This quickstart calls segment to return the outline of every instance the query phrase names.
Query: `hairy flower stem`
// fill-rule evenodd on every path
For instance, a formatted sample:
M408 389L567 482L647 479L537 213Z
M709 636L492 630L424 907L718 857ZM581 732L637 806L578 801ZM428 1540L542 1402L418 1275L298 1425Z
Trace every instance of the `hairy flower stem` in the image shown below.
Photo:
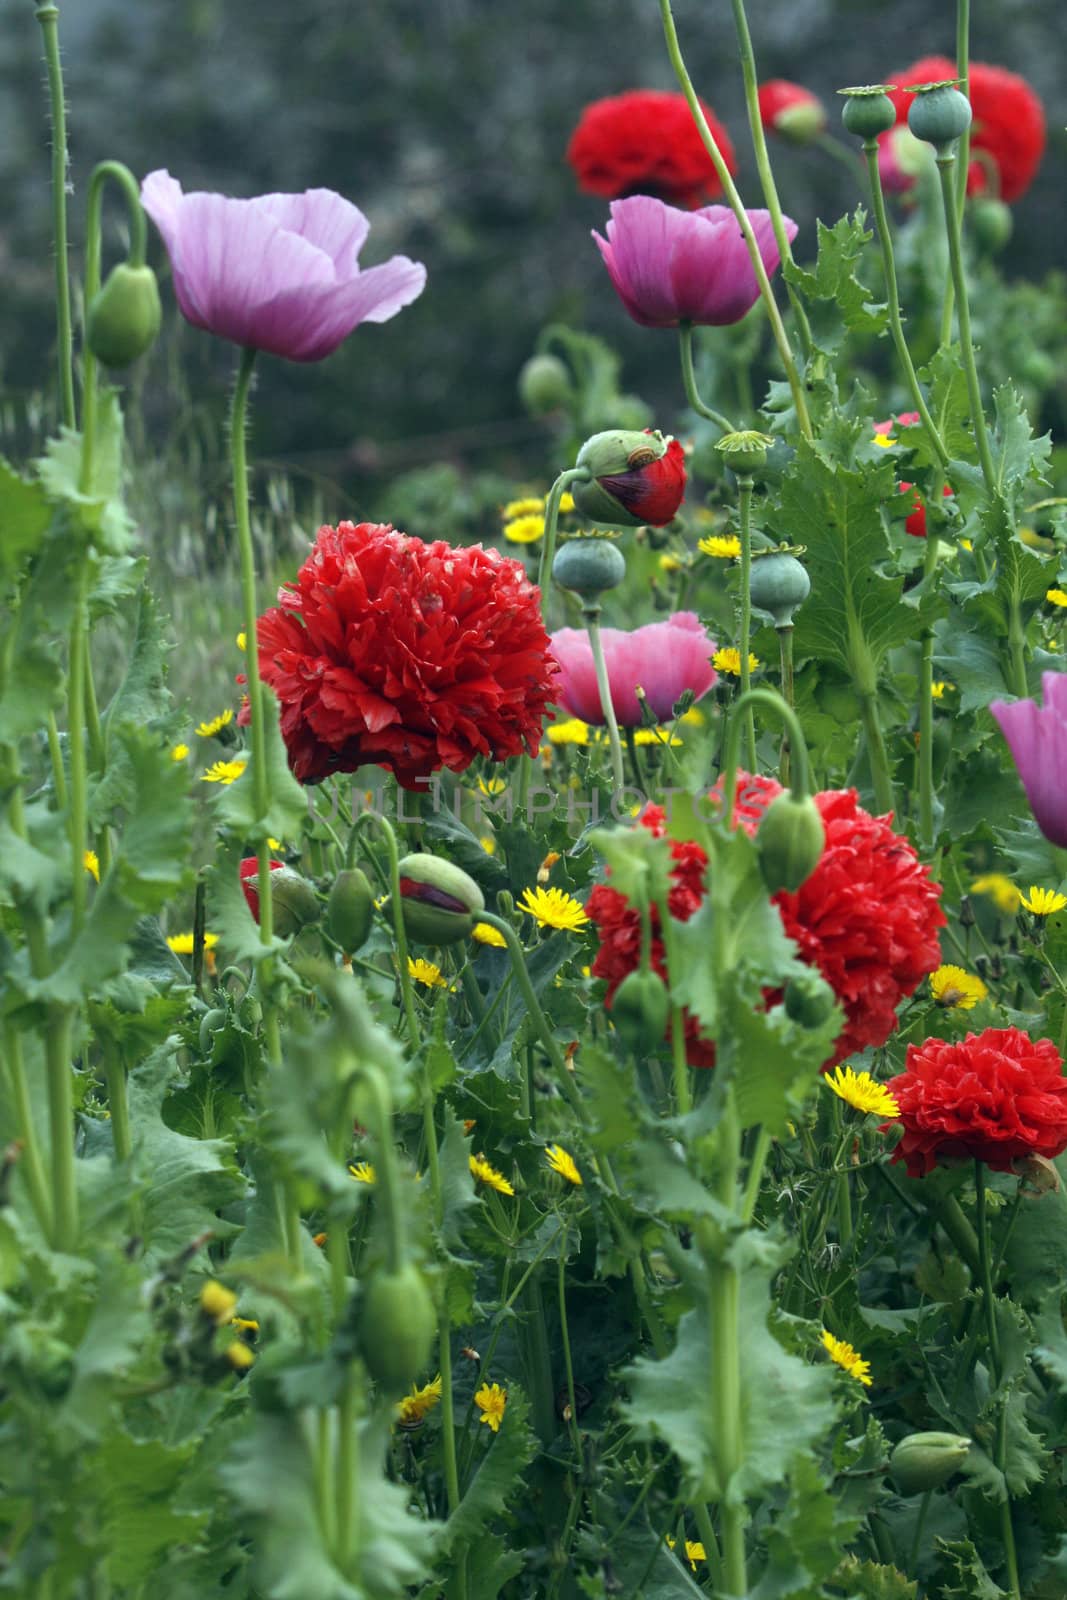
M442 1414L442 1437L447 1504L450 1515L456 1510L460 1502L460 1493L456 1447L451 1340L451 1326L446 1306L440 1314L438 1329L438 1353L442 1384L441 1402Z
M762 704L778 715L787 728L795 761L796 771L792 786L793 793L801 799L810 793L810 770L806 743L796 713L779 694L769 688L758 687L744 692L734 704L728 726L722 771L723 791L722 816L728 820L732 818L736 795L739 739L743 714L751 705Z
M23 1173L38 1224L45 1237L50 1237L52 1230L51 1202L26 1073L21 1034L11 1025L4 1027L4 1052L21 1148L19 1171Z
M793 708L795 704L793 635L793 624L789 623L776 629L779 641L780 661L781 693L786 703ZM790 779L790 748L788 732L782 738L779 759L779 780L783 786L788 786Z
M941 465L947 468L949 455L930 412L917 375L905 335L900 305L893 246L878 164L878 139L865 140L863 147L870 181L873 207L881 251L886 284L891 335L900 365L917 411Z
M128 1101L127 1077L126 1068L115 1045L105 1039L102 1043L104 1071L109 1105L114 1154L116 1162L121 1163L129 1159L132 1148Z
M570 484L579 481L588 481L591 475L589 469L583 466L563 470L553 484L546 501L544 528L538 571L538 583L541 594L542 613L547 623L549 589L557 537L557 526L561 499Z
M85 856L88 845L88 779L85 732L85 689L88 648L88 601L89 579L88 551L83 548L78 555L73 612L69 641L67 729L70 801L68 823L71 852L72 882L71 924L73 933L78 935L86 916L88 889Z
M580 1463L582 1458L582 1442L578 1427L573 1365L568 1326L566 1300L566 1250L561 1248L557 1264L557 1290L561 1340L564 1358L567 1399L567 1423L572 1446L575 1453L576 1463Z
M785 229L782 209L769 156L758 100L758 78L753 48L743 0L731 0L735 29L737 36L748 118L760 182L783 266L793 264L790 242ZM787 288L805 358L810 358L813 348L811 329L802 303L793 285L787 281Z
M918 755L919 777L919 832L920 844L925 852L933 851L934 842L933 725L933 663L934 633L932 623L923 630L921 647L919 692L919 738ZM924 563L924 590L928 588L936 570L938 543L932 529L928 534ZM932 487L936 497L941 493L940 474Z
M740 628L740 688L742 698L750 691L750 676L749 647L751 628L751 605L750 586L751 564L751 509L754 481L750 475L738 477L739 539L741 549L740 566L741 615ZM746 760L750 772L755 775L757 768L756 742L752 709L749 703L744 710L744 728Z
M960 90L969 100L970 0L957 0L956 55L956 71ZM955 177L955 202L957 218L961 229L964 215L970 157L970 125L959 138L958 155ZM945 284L939 345L944 349L951 341L954 304L954 282L950 271Z
M57 331L58 389L60 421L72 430L76 425L73 373L73 350L67 231L67 181L68 159L65 116L65 102L58 36L58 6L51 0L43 0L36 7L36 15L41 28L47 73L52 131L52 165L51 178Z
M725 434L735 431L733 425L727 417L706 404L700 397L696 382L693 357L693 326L691 322L684 320L679 323L679 346L684 389L688 405L700 416L716 425Z
M937 156L952 278L956 293L961 360L967 384L972 424L982 472L987 490L992 497L999 493L983 407L972 337L968 294L962 258L960 220L957 213L953 181L955 154L951 151Z
M980 1263L983 1304L992 1380L995 1388L999 1388L1002 1376L1001 1358L991 1271L991 1247L986 1209L985 1163L975 1160L976 1226ZM1000 1508L1001 1532L1012 1600L1022 1600L1011 1511L1011 1495L1007 1494ZM995 1461L1002 1474L1006 1464L1006 1395L999 1398Z
M147 248L147 226L136 179L128 167L117 161L109 160L98 164L91 175L87 203L87 224L84 299L86 315L101 286L102 227L101 220L103 189L108 180L116 182L123 192L130 228L129 267L144 267ZM82 444L80 490L89 495L92 486L98 399L98 363L86 337L82 351Z
M743 1421L741 1411L740 1351L740 1282L737 1268L725 1259L726 1238L712 1240L706 1255L711 1354L710 1388L711 1412L714 1418L717 1476L724 1496L720 1504L724 1593L742 1600L748 1595L745 1549L746 1508L726 1497L726 1491L743 1460ZM717 1197L721 1206L730 1213L736 1209L740 1134L732 1091L727 1090L726 1106L719 1125Z
M894 810L893 793L887 754L880 722L876 692L860 693L861 713L866 739L872 786L876 807L881 814Z
M72 1044L76 1010L70 1007L54 1005L49 1007L46 1026L45 1050L51 1147L52 1210L53 1218L52 1244L57 1251L70 1254L76 1246L78 1234L78 1205L76 1185L73 1135Z
M619 730L611 693L600 631L600 604L594 602L583 606L582 615L588 632L602 711L604 716L609 743L613 781L616 794L620 794L625 786L625 779Z
M746 242L755 276L766 308L773 335L789 384L801 432L810 441L813 435L804 388L750 220L701 107L682 55L669 0L660 0L661 15L669 58L703 143L714 166L728 204L733 211Z

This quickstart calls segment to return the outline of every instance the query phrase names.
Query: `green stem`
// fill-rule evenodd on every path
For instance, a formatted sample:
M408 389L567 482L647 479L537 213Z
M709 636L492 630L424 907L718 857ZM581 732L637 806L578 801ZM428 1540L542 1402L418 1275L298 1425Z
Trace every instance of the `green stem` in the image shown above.
M442 1441L447 1502L450 1515L455 1512L460 1502L460 1492L456 1449L451 1342L451 1326L446 1312L442 1312L439 1324L439 1364L442 1381L441 1408L442 1412Z
M801 432L810 441L813 435L804 389L750 220L705 116L682 56L669 0L660 0L661 15L669 58L702 140L715 169L727 202L733 211L746 243L754 273L764 302L774 338L789 384Z
M969 100L969 55L970 11L969 0L957 0L956 57L956 73L961 91ZM964 215L970 157L970 126L960 136L955 177L955 203L957 216L961 229ZM939 345L944 348L951 342L952 320L954 305L954 286L951 270L945 284Z
M854 181L861 176L861 170L857 163L852 147L845 145L842 141L823 131L812 141L815 146L847 169L850 177Z
M696 382L693 358L693 324L684 320L679 323L680 354L684 389L688 404L698 415L712 422L726 435L734 431L733 425L727 417L704 403L699 394Z
M915 1574L921 1543L921 1537L928 1511L933 1491L928 1489L924 1493L920 1504L915 1527L907 1569L908 1573Z
M984 412L972 338L968 295L962 257L960 223L956 208L952 176L955 155L951 152L937 156L952 278L956 294L961 358L967 385L972 425L985 484L990 495L997 495L998 488Z
M71 915L72 932L76 935L84 923L87 905L87 875L84 862L88 843L88 781L85 736L85 688L87 649L87 624L89 572L87 552L80 552L69 647L68 700L69 831L73 880Z
M846 1249L853 1239L853 1220L849 1174L847 1170L835 1172L835 1192L839 1241L842 1248ZM840 1100L835 1097L833 1108L834 1125L840 1136L838 1147L832 1164L835 1170L852 1142L851 1130L843 1125L843 1113Z
M728 723L722 772L723 792L723 815L729 825L733 816L736 791L739 737L742 726L742 714L749 706L760 704L775 712L786 726L795 760L796 771L792 784L792 794L803 800L810 792L810 770L806 743L796 713L779 694L769 688L757 687L743 692L735 703Z
M862 719L867 743L867 751L871 774L872 787L877 808L880 813L887 813L894 809L893 793L887 754L881 728L876 695L872 693L860 694Z
M538 583L541 595L542 612L547 624L548 599L557 535L557 527L560 502L563 494L570 484L577 481L588 481L591 475L589 469L584 466L563 470L553 484L546 501L545 520L538 571Z
M497 915L485 911L479 914L479 919L500 932L506 940L514 974L528 1012L540 1037L543 1046L565 1092L572 1099L577 1095L561 1051L534 991L525 962L524 953L513 928Z
M115 1159L118 1164L129 1160L132 1146L129 1117L126 1068L113 1044L105 1043L103 1047L104 1068L110 1114Z
M58 36L59 7L50 0L44 0L36 6L36 15L41 28L47 72L52 132L52 160L51 183L54 238L59 410L62 423L72 430L76 425L73 373L73 352L67 226L67 181L68 159L65 116L65 102Z
M1001 1357L991 1270L991 1250L986 1202L985 1165L983 1161L975 1160L976 1226L985 1324L994 1389L999 1388L1002 1375ZM1001 1529L1012 1599L1021 1600L1017 1560L1011 1511L1010 1493L1001 1505ZM1001 1395L998 1402L999 1408L995 1458L998 1467L1003 1474L1006 1463L1006 1396Z
M749 1164L741 1212L742 1219L746 1224L750 1224L754 1215L767 1158L773 1140L771 1134L765 1125L760 1125L754 1150Z
M743 1431L740 1372L740 1282L736 1267L724 1258L724 1242L719 1241L707 1259L711 1352L710 1393L715 1432L718 1479L723 1492L720 1508L725 1593L742 1600L748 1595L745 1549L746 1507L726 1494L743 1459ZM732 1092L727 1090L727 1105L720 1122L719 1169L716 1187L719 1203L731 1213L735 1208L739 1152L739 1132Z
M886 282L891 334L898 358L914 403L942 467L947 467L949 458L945 445L930 413L915 369L905 335L901 313L893 247L878 164L879 143L875 138L864 142L864 149L871 186L873 207L880 245Z
M789 623L776 629L779 641L780 659L781 693L785 701L791 708L795 707L793 624ZM783 786L788 786L790 779L790 747L788 733L784 733L781 744L779 759L779 780Z
M359 1545L360 1502L359 1487L359 1424L358 1419L360 1392L357 1382L357 1367L350 1362L346 1371L337 1412L337 1461L334 1488L337 1563L342 1572L346 1571L351 1551Z
M555 1397L542 1294L541 1277L539 1272L531 1279L524 1297L528 1311L520 1324L520 1338L531 1401L534 1429L543 1446L548 1445L556 1433Z
M934 843L933 725L933 664L934 632L931 624L924 629L921 648L919 694L919 743L918 754L919 776L919 831L921 845L925 851L932 851ZM929 585L937 567L937 538L929 532L924 561L924 591ZM934 485L934 496L940 495L940 474Z
M87 204L87 226L84 298L86 316L101 287L101 216L103 189L109 179L117 183L123 191L131 230L129 265L136 268L144 266L147 244L147 228L136 179L126 166L116 161L104 161L95 167L90 179ZM83 341L83 391L82 450L79 484L82 493L88 495L92 488L98 397L98 370L96 358L86 336Z
M582 613L589 637L601 707L604 716L609 742L613 778L616 794L620 794L625 786L622 752L616 715L613 704L600 631L600 606L597 602L584 605Z
M1022 621L1017 593L1013 591L1009 604L1009 622L1008 641L1012 692L1021 699L1027 698L1028 690L1025 651L1025 632Z
M577 1461L581 1462L582 1446L578 1426L572 1356L569 1335L566 1304L566 1249L561 1249L558 1258L557 1288L561 1338L563 1351L568 1401L568 1425L571 1441Z
M20 1170L24 1173L30 1198L39 1226L46 1237L50 1237L52 1232L51 1202L26 1075L21 1035L10 1025L5 1028L5 1051L22 1151Z
M51 1150L53 1245L58 1252L71 1253L76 1245L78 1233L78 1213L73 1136L72 1039L76 1011L69 1007L54 1005L49 1008L46 1026L45 1047Z
M378 1067L368 1064L364 1067L364 1082L374 1105L377 1138L376 1161L376 1191L378 1202L384 1214L386 1242L386 1270L391 1274L397 1274L406 1258L402 1197L400 1191L400 1176L394 1139L392 1094L384 1074ZM438 1212L439 1189L434 1195L435 1216Z
M754 481L750 475L738 477L739 539L741 549L740 566L741 613L740 632L740 687L742 700L750 691L750 673L749 650L751 627L751 605L750 586L751 564L751 509ZM743 713L743 723L748 771L754 775L758 771L754 723L751 703L747 703Z
M59 811L66 811L68 804L68 796L66 776L56 716L54 710L49 710L47 718L47 735L56 805Z
M390 904L397 950L398 975L410 1042L416 1050L421 1044L421 1032L415 1006L413 985L409 967L409 953L401 901L399 865L399 854L394 829L385 817L369 811L360 815L353 825L353 834L365 823L372 822L377 826L386 844L389 870Z
M793 258L767 147L758 100L758 79L753 47L743 0L731 0L738 43L748 118L762 191L769 211L781 262L792 266ZM811 329L803 306L792 284L787 281L787 289L795 317L804 355L810 359L813 349Z

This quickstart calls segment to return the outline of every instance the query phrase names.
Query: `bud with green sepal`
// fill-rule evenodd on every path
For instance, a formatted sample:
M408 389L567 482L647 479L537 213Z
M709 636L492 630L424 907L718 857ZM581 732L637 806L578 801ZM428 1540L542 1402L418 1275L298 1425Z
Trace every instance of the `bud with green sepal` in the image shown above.
M1004 248L1011 238L1013 230L1013 216L1010 208L1004 201L987 196L978 198L970 204L968 214L973 236L980 249L986 254L992 255Z
M872 85L846 88L838 91L846 100L842 112L842 121L847 131L865 142L877 139L878 135L887 131L894 126L897 120L897 111L886 90L895 89L897 85Z
M957 86L957 79L909 87L908 92L914 96L908 112L908 126L913 136L934 146L939 155L947 152L968 129L972 119L972 109L969 101Z
M796 891L812 873L820 860L825 843L825 832L822 819L812 795L786 789L774 798L764 813L756 832L756 844L761 875L769 892Z
M358 868L347 868L338 873L330 890L326 911L326 930L329 936L347 954L358 951L366 941L370 933L374 914L374 894L366 875Z
M557 584L587 599L592 598L607 590L618 586L624 579L626 572L626 561L621 551L613 541L605 537L585 537L570 539L559 548L553 562L552 575Z
M670 1012L670 999L667 987L657 972L649 968L631 972L620 983L611 1002L610 1015L618 1035L631 1050L642 1053L655 1048L664 1039Z
M384 1269L374 1273L364 1290L358 1309L358 1341L360 1353L372 1377L387 1396L397 1399L427 1365L436 1333L437 1319L433 1301L423 1275L410 1260L393 1270Z
M898 1442L890 1455L889 1472L898 1491L903 1497L930 1491L942 1485L963 1467L973 1442L968 1438L943 1432L919 1432L907 1436Z
M673 519L684 496L686 477L684 453L678 441L657 431L638 431L617 429L595 434L580 449L575 466L592 474L587 480L573 482L572 491L577 510L590 521L627 526L651 525L662 526Z
M836 1005L836 998L832 989L817 972L812 971L792 978L787 985L784 994L784 1007L788 1018L806 1029L816 1029L828 1020Z
M484 908L484 897L477 883L459 867L440 857L427 853L412 853L399 861L400 900L405 932L413 942L431 945L446 945L469 937L478 915Z
M86 334L90 350L106 367L126 368L149 350L154 343L161 325L162 311L156 275L148 265L134 266L121 262L113 268L103 286L88 308Z
M275 932L284 937L298 933L305 927L317 922L322 914L322 906L313 885L299 873L288 867L272 868L270 881Z
M549 353L539 353L530 358L521 369L518 381L518 392L523 405L530 414L536 416L546 415L567 405L574 399L574 386L568 369L560 358Z

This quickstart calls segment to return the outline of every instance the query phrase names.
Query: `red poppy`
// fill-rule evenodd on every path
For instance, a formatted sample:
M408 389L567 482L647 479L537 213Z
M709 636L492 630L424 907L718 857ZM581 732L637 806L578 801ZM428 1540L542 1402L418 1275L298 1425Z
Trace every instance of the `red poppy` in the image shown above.
M925 503L918 491L914 491L912 509L905 522L905 532L914 537L925 538L927 534L926 509ZM899 486L902 493L914 490L914 484L902 480ZM942 489L943 498L953 496L954 491L946 483Z
M540 611L539 596L520 563L480 546L454 548L441 541L426 543L380 524L322 526L295 583L282 586L277 605L258 620L260 674L281 701L281 727L295 776L308 783L370 763L390 769L405 788L415 789L441 766L460 773L480 754L498 760L536 751L546 706L555 699L556 670Z
M693 209L721 195L722 188L683 94L674 92L634 90L587 105L565 152L583 190L610 200L640 193ZM736 160L729 136L706 104L701 107L729 172L736 173Z
M664 526L674 518L684 497L687 478L684 449L678 440L671 438L664 456L621 472L598 477L596 482L638 522L655 526ZM580 502L580 493L574 496Z
M968 194L991 194L1009 202L1019 199L1031 185L1040 164L1047 140L1042 102L1025 79L1002 68L973 62L969 71L969 86L973 115L970 137L971 157L967 184ZM957 69L950 58L935 56L921 59L904 71L890 74L888 81L897 87L888 93L896 108L898 123L905 122L913 98L906 87L955 78Z
M1050 1039L1034 1041L1020 1029L989 1029L956 1042L933 1038L908 1047L905 1072L887 1083L899 1106L905 1135L893 1153L893 1161L905 1161L911 1177L922 1177L941 1161L982 1160L995 1171L1011 1171L1014 1162L1033 1154L1051 1159L1067 1148L1067 1088L1062 1059Z
M239 876L242 890L250 911L258 923L259 917L259 896L257 884L258 872L258 858L254 856L242 859L239 865ZM284 863L271 859L270 864L272 873L283 868Z
M937 931L947 921L939 905L940 890L907 839L893 832L889 818L873 817L858 805L855 790L821 792L815 796L827 837L820 862L799 890L774 895L786 933L797 943L801 958L819 971L832 988L847 1018L828 1067L861 1049L883 1045L896 1026L896 1008L941 961ZM591 971L608 982L608 1006L621 979L638 964L640 941L639 916L616 890L598 885L587 902L587 912L598 925L602 942ZM699 845L672 843L671 915L686 922L702 901L707 860ZM768 803L782 788L772 779L739 773L736 822L753 834ZM712 1065L713 1048L700 1038L697 1023L687 1020L688 1057L692 1065ZM661 837L666 820L661 807L648 806L640 823ZM663 946L654 916L653 965L666 978Z
M821 101L809 90L788 80L774 79L760 85L758 91L758 105L761 122L766 130L793 141L803 143L815 138L824 130L827 120L826 111Z

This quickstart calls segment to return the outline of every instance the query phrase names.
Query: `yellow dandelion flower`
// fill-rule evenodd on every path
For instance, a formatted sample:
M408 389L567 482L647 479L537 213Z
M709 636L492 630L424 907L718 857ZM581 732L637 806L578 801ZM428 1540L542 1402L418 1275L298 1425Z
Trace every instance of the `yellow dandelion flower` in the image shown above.
M440 1401L442 1393L442 1378L439 1373L431 1382L421 1387L413 1385L410 1394L404 1396L397 1405L397 1418L401 1427L412 1428L418 1426Z
M479 841L481 847L485 853L491 856L495 854L497 847L496 839L491 835L483 835Z
M1067 591L1056 587L1048 589L1045 597L1047 601L1058 607L1067 607Z
M552 745L564 745L571 744L583 746L589 744L590 730L588 724L577 718L573 718L551 724L546 729L547 738Z
M500 794L507 788L507 781L503 778L497 777L486 780L479 778L477 782L477 787L480 793L489 796Z
M568 491L564 491L560 498L559 505L559 514L566 515L574 512L576 508L576 503L572 494Z
M277 852L285 849L283 841L273 838L268 836L268 848L273 851Z
M260 1325L258 1320L238 1317L234 1317L230 1319L231 1325L240 1332L258 1335Z
M638 746L665 745L670 744L673 748L682 745L682 739L676 735L668 735L668 730L664 727L649 728L645 727L634 731L634 743Z
M732 559L739 558L741 554L741 546L739 538L735 536L718 536L712 535L699 540L698 549L707 556L720 559Z
M891 435L885 432L879 431L874 434L873 439L873 443L877 446L884 449L892 448L896 444L896 439Z
M961 549L962 548L968 552L973 552L973 543L970 539L964 538L960 540Z
M230 761L215 761L202 775L202 781L226 785L233 784L244 772L248 763L244 758Z
M247 644L247 636L245 631L241 630L236 636L236 644L239 650L245 651Z
M741 667L740 651L733 647L725 647L717 650L712 659L712 665L717 671L740 677ZM758 671L762 664L754 654L750 653L748 658L749 672Z
M84 853L83 858L83 864L85 871L89 873L98 884L100 880L100 870L99 859L97 853L91 849L87 849Z
M216 717L198 724L195 730L198 736L206 738L213 736L231 723L234 715L232 709L228 708Z
M1029 895L1021 898L1022 907L1039 917L1049 916L1067 907L1067 896L1058 892L1031 885Z
M943 699L945 692L955 690L956 685L949 681L934 681L931 685L931 693L933 698L937 700Z
M545 525L543 514L520 516L506 523L503 528L504 538L511 543L528 544L536 542L543 537Z
M661 571L668 573L672 573L682 569L684 565L683 561L676 556L668 553L664 553L659 556L659 567Z
M572 1156L561 1146L555 1144L547 1147L545 1152L546 1160L550 1168L574 1186L583 1186L583 1180Z
M568 931L578 931L585 927L589 920L584 908L578 900L561 889L527 888L518 904L520 909L533 916L541 926Z
M829 1331L823 1330L821 1342L833 1362L866 1387L872 1386L873 1381L870 1375L870 1365L848 1342L836 1339Z
M971 884L971 892L986 895L993 899L999 911L1006 915L1015 915L1021 906L1023 898L1021 891L1006 875L999 873L990 873L979 877Z
M179 743L172 748L170 753L172 761L177 763L185 760L189 754L189 746L185 743Z
M706 1561L705 1547L701 1542L685 1540L685 1554L692 1570L696 1571L697 1563ZM674 1550L677 1541L668 1534L666 1541L670 1549Z
M408 957L408 971L411 978L429 988L441 988L450 990L454 987L448 983L437 965L422 958L414 958Z
M507 1391L495 1383L491 1385L484 1383L474 1396L474 1400L481 1413L479 1421L489 1426L495 1434L499 1431L506 1407Z
M681 724L696 726L703 726L706 720L704 712L699 707L694 705L689 708L677 721Z
M237 1305L237 1295L215 1280L208 1280L201 1288L199 1299L200 1307L205 1316L220 1326L230 1320Z
M255 1354L246 1344L239 1340L235 1340L228 1345L225 1354L228 1363L237 1372L247 1371L255 1362Z
M194 948L194 934L191 930L166 937L166 943L173 953L180 955L192 955ZM217 945L219 941L219 936L211 932L204 932L204 951L212 951Z
M864 1113L871 1113L889 1117L898 1117L900 1113L898 1102L889 1089L874 1080L869 1072L855 1073L851 1067L838 1066L832 1073L825 1074L823 1081L832 1091L853 1108Z
M372 1164L366 1161L348 1165L349 1175L357 1182L370 1186L376 1184L376 1170Z
M475 941L487 946L502 948L507 948L507 942L503 934L497 929L484 922L479 922L474 925L472 936Z
M515 1192L513 1187L507 1179L485 1159L484 1155L473 1155L469 1156L469 1167L474 1178L500 1193L509 1196L513 1196Z
M940 966L930 977L930 987L932 996L939 1006L947 1009L970 1010L988 995L988 989L984 982L978 977L957 966L949 964Z
M507 503L501 508L501 518L504 523L512 521L525 516L533 516L543 513L545 508L545 499L541 496L529 496L518 498Z

